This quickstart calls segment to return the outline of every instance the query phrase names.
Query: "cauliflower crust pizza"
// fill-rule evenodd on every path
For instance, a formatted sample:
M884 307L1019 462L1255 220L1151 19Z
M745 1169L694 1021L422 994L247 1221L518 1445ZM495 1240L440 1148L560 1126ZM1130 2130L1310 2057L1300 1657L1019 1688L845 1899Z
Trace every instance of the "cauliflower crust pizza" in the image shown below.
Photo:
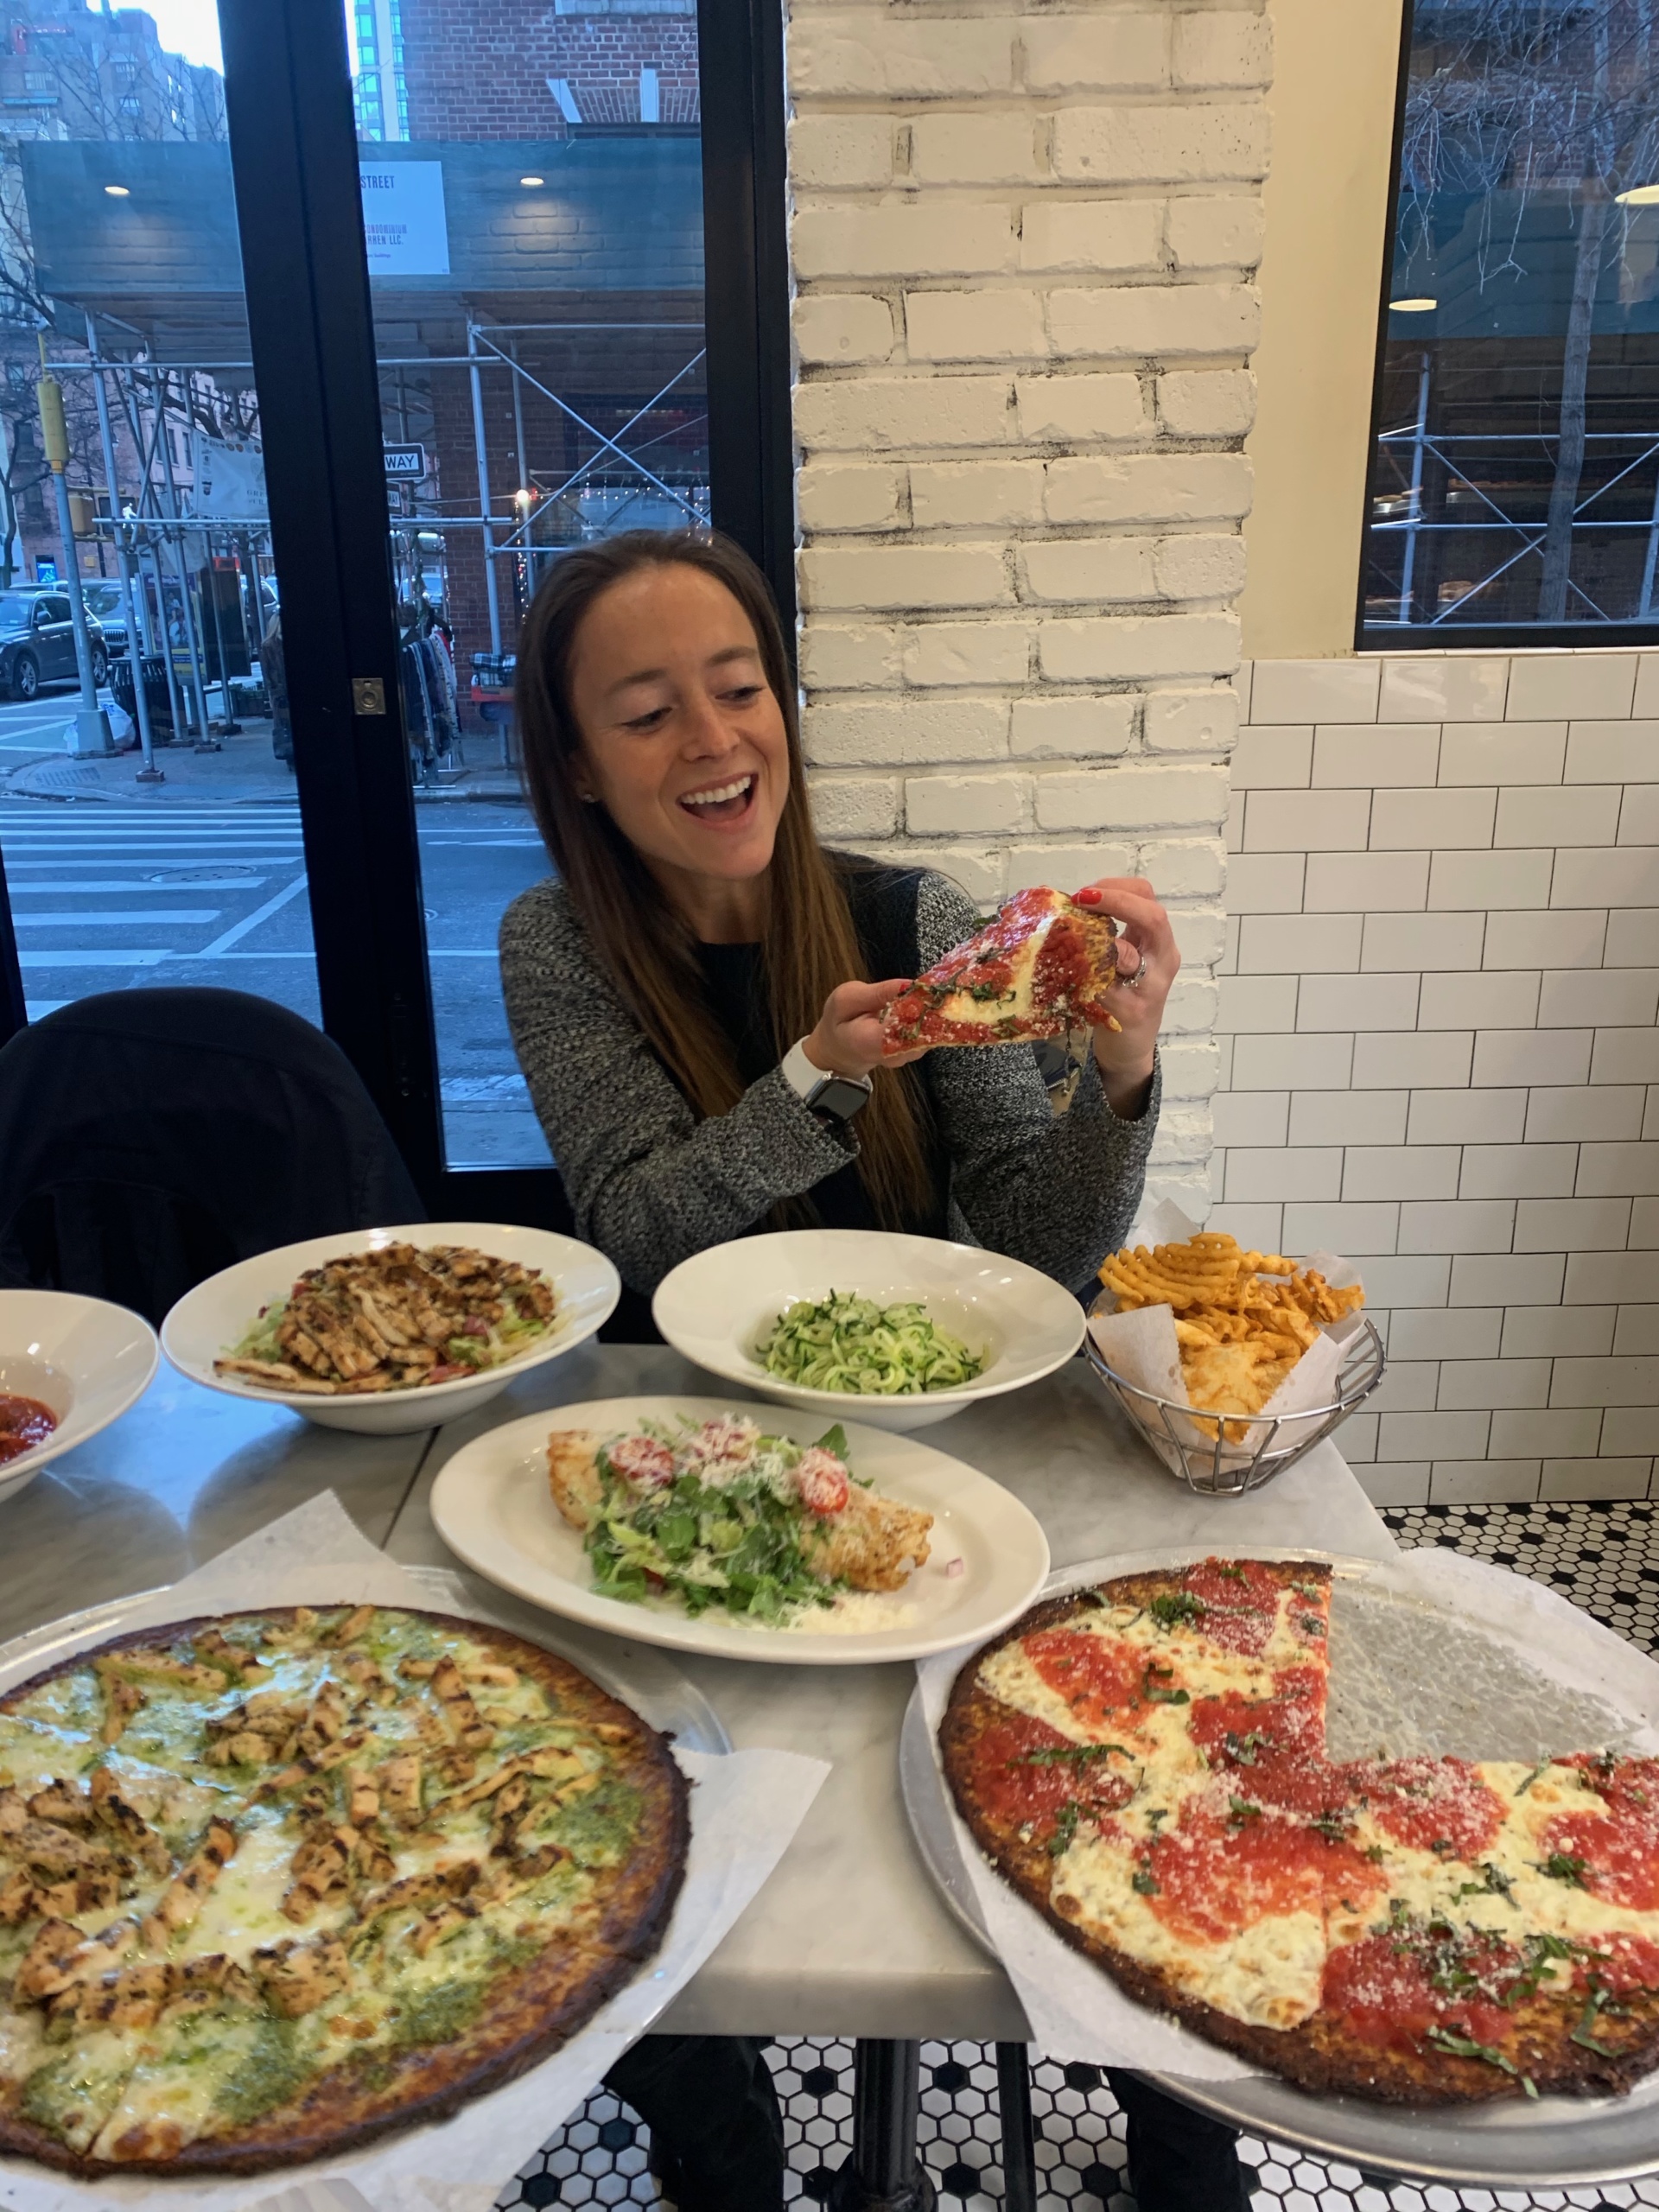
M440 2119L559 2048L658 1948L683 1878L689 1832L686 1785L664 1738L564 1661L507 1632L438 1614L365 1605L240 1613L143 1630L66 1661L0 1699L0 2147L83 2177L252 2171L338 2153L397 2126Z
M944 1770L961 1815L998 1870L1058 1932L1133 1996L1306 2090L1399 2101L1456 2103L1512 2094L1622 2093L1659 2064L1659 1760L1602 1752L1568 1753L1535 1765L1421 1757L1334 1763L1325 1753L1329 1571L1319 1565L1211 1559L1187 1569L1132 1575L1044 1602L977 1655L959 1673L940 1733Z

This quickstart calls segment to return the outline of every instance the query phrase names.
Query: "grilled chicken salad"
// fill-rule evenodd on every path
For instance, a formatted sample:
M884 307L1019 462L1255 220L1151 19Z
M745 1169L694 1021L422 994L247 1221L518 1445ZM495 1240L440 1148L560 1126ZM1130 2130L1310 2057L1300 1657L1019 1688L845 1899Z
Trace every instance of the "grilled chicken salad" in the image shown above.
M556 1294L540 1271L466 1247L394 1244L334 1260L302 1274L288 1294L264 1308L238 1342L213 1363L215 1373L238 1376L273 1389L310 1395L354 1395L429 1386L493 1370L519 1356L548 1334L556 1320Z

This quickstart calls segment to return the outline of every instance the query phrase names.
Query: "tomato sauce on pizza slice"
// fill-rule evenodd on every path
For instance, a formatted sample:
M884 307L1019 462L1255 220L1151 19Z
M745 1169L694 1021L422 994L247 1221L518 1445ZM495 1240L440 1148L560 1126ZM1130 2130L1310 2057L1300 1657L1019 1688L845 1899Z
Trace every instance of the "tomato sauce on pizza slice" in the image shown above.
M1052 889L1034 887L1011 897L985 929L947 953L888 1006L881 1020L887 1049L895 1052L919 1046L980 1046L1062 1035L1073 1028L1114 1024L1106 1000L1117 983L1115 925L1108 917Z

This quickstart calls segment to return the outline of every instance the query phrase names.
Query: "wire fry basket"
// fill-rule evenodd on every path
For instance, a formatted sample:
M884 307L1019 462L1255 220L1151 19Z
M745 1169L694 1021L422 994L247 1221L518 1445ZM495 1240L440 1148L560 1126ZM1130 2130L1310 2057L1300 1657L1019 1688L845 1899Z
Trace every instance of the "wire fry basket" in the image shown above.
M1370 1395L1382 1380L1386 1363L1382 1341L1373 1322L1366 1317L1344 1348L1337 1378L1337 1394L1332 1402L1276 1417L1197 1414L1191 1408L1149 1391L1115 1371L1098 1350L1091 1333L1085 1332L1084 1349L1092 1370L1159 1459L1194 1492L1205 1496L1238 1496L1260 1488L1327 1437ZM1090 1313L1113 1310L1109 1293L1096 1300Z

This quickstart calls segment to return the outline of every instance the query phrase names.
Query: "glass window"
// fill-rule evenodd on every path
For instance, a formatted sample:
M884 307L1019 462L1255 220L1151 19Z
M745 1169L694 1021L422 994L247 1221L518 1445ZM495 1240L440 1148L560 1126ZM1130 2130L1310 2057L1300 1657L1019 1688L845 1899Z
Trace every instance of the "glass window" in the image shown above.
M346 9L378 353L405 714L410 737L448 1166L544 1165L549 1156L514 1058L500 998L495 943L502 910L549 865L520 791L512 695L518 631L531 594L569 548L621 529L705 524L710 512L702 327L702 181L696 0L494 0L475 37L448 0L351 0Z
M7 125L0 145L0 836L31 1014L90 993L167 982L224 985L270 995L315 1020L320 1011L290 747L269 649L276 606L217 39L211 6L173 13L193 51L168 53L149 13L29 0L14 10L0 77ZM41 440L41 335L51 379L60 387L67 440L68 545ZM84 665L61 587L73 582L89 615ZM83 679L91 678L110 733L81 705ZM146 736L162 780L140 780ZM20 588L32 579L57 587L48 597Z
M1632 636L1656 624L1656 553L1659 551L1659 110L1653 0L1418 0L1411 13L1360 610L1361 644L1527 641L1565 630L1584 644Z

